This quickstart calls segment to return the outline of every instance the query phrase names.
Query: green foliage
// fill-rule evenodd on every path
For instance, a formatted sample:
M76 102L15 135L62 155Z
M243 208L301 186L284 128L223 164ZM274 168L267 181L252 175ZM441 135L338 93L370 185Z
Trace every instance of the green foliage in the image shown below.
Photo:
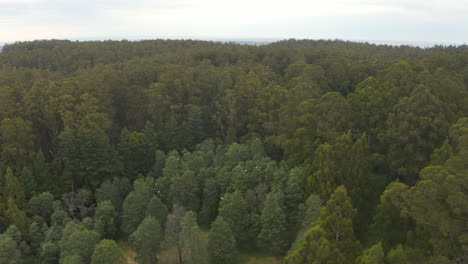
M258 239L260 247L267 252L273 255L282 255L285 250L287 244L286 233L286 216L284 208L284 195L281 190L273 189L267 196L260 220L261 230Z
M10 198L14 204L15 203L16 206L23 209L26 203L26 198L23 189L19 180L13 173L13 169L7 168L5 176L5 186L3 189L3 196L7 202Z
M61 152L66 171L71 177L76 185L96 186L107 177L109 177L114 170L115 160L115 152L109 142L108 136L100 128L86 129L81 127L77 129L67 128L60 134Z
M37 185L35 178L27 168L28 167L24 167L20 174L19 178L21 183L22 188L25 194L26 198L30 198L36 193Z
M18 208L16 203L15 202L12 198L9 198L7 204L8 209L6 213L10 216L12 224L16 226L20 231L23 236L28 236L29 232L29 220L26 215L26 213Z
M444 114L441 101L431 93L427 87L421 85L414 90L409 97L403 97L395 107L394 113L390 113L386 123L386 134L384 138L384 144L390 144L388 152L388 161L391 169L393 169L402 180L411 184L416 181L418 173L428 161L433 150L442 143L448 129L448 121Z
M202 226L208 226L216 218L219 205L219 192L218 187L216 183L216 179L214 177L210 177L205 180L204 185L202 199L202 206L200 212L200 222Z
M286 206L288 222L293 225L298 225L300 220L299 218L298 205L302 203L304 199L306 192L306 181L303 170L302 168L295 168L289 171L288 179L284 193L285 199L285 206Z
M114 240L103 239L99 243L95 248L91 260L91 264L123 264L127 263L125 258L121 249Z
M155 189L153 179L149 178L139 179L134 182L134 190L126 197L122 207L123 211L122 216L122 230L125 234L129 235L134 232L143 219L145 218L148 204L151 200L155 193Z
M164 227L168 213L168 209L167 208L161 201L157 196L153 196L149 202L147 206L146 212L145 216L151 216L155 217L157 221L161 224L161 227Z
M204 264L208 263L208 259L207 244L205 238L202 237L202 233L198 226L196 214L191 211L187 211L182 221L180 236L181 258L183 263L192 264Z
M53 208L53 204L54 198L52 194L48 192L44 192L34 196L29 200L28 205L28 211L31 215L35 215L40 216L46 221L49 222L52 214L54 212Z
M119 208L121 207L124 200L131 188L131 184L127 178L113 178L112 182L108 180L104 181L96 191L95 195L98 202L111 201L114 207Z
M384 264L385 258L383 250L381 243L377 243L370 248L364 251L363 255L359 258L359 264Z
M318 220L306 234L303 241L298 242L297 249L286 257L286 263L344 263L348 260L353 259L357 256L357 251L360 247L359 243L356 239L354 233L352 220L356 213L347 194L345 186L339 186L332 195L323 208Z
M219 214L229 225L231 227L236 239L238 245L242 245L243 242L247 242L246 233L249 224L249 220L248 218L249 214L248 209L248 205L243 196L241 192L237 191L233 193L226 193L222 198L219 208Z
M116 220L117 214L113 205L111 201L106 201L99 203L95 211L94 220L94 230L101 234L101 237L110 239L115 237L117 230Z
M84 229L78 228L67 237L66 237L64 233L64 237L60 243L60 251L61 249L60 258L61 260L65 261L67 257L69 258L75 255L80 257L84 263L90 263L91 259L94 249L100 240L100 235L96 232ZM75 256L73 261L77 261Z
M61 263L66 264L84 264L83 258L81 256L77 255L68 255L70 256L65 256L61 262Z
M45 237L44 230L44 226L42 226L36 222L34 222L30 225L29 230L29 232L31 248L33 251L33 253L38 255L40 252L40 247L43 242Z
M21 252L17 249L17 245L15 241L9 236L5 234L0 234L0 263L5 264L13 264L20 263Z
M154 126L148 122L142 132L131 132L126 129L123 129L120 136L118 148L119 156L123 166L123 176L133 179L140 173L147 174L152 168L153 163L155 159L155 151L157 143L154 134Z
M0 126L0 131L2 146L1 157L3 162L19 170L29 161L29 157L33 150L34 144L34 135L32 134L32 130L31 123L22 119L22 118L17 117L15 118L7 118L2 120Z
M60 250L58 243L48 242L44 242L41 247L41 252L40 257L43 263L58 263L59 260Z
M319 218L322 206L322 201L318 195L312 194L307 198L304 204L299 204L299 217L300 221L297 227L297 234L291 234L293 235L297 235L291 247L291 251L294 251L296 249L299 242L304 239L306 232L310 229L311 225L315 223Z
M169 200L173 204L179 204L190 210L197 211L200 203L198 194L199 190L199 184L197 180L193 171L187 170L180 174L176 175L171 178L171 183L169 191Z
M139 262L164 263L199 262L234 262L238 246L240 255L265 253L283 256L291 243L287 263L424 263L437 264L466 262L467 242L466 232L468 136L468 54L466 46L438 46L423 49L409 46L388 46L340 41L290 39L260 46L187 40L101 41L80 42L61 40L22 42L5 45L0 54L0 209L1 254L11 254L10 263L91 263L94 246L105 237L130 243L139 256ZM111 262L118 249L114 242L103 240L100 261ZM199 225L206 229L211 226L207 250Z
M162 238L161 228L159 223L154 216L147 216L143 221L138 227L136 231L130 236L129 241L131 246L138 254L137 258L138 262L144 264L148 264L155 263L156 255L159 249Z
M224 221L222 217L218 216L216 220L212 223L208 238L207 251L208 249L209 259L211 264L229 264L236 263L236 260L238 252L236 246L236 242L234 236L228 223Z

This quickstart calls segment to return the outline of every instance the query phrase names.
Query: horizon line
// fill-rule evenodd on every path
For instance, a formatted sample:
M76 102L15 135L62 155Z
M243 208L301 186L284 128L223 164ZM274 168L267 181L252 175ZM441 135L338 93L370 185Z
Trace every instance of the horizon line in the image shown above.
M30 42L44 40L64 40L84 42L89 41L122 41L126 40L131 41L158 40L190 40L230 42L249 42L261 44L267 44L285 40L295 39L296 40L313 40L317 41L321 40L332 41L340 41L360 43L366 43L379 45L402 46L402 45L407 46L422 47L426 48L436 46L463 46L468 44L467 42L455 41L441 41L419 40L385 40L365 39L343 38L318 38L296 37L224 37L194 36L136 36L120 37L114 36L116 37L88 37L66 38L49 38L25 40L20 40L8 41L0 40L0 45L4 45L13 44L19 42Z

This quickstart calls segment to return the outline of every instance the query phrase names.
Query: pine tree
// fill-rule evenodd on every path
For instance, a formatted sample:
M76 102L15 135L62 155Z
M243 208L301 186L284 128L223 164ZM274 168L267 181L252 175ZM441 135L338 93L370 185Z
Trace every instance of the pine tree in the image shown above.
M247 241L246 236L247 236L246 232L248 228L249 221L248 216L249 214L248 209L248 205L243 196L241 192L237 191L233 193L226 193L221 199L219 210L219 214L229 225L231 227L236 239L238 246Z
M300 221L298 213L298 205L302 203L305 198L306 188L306 180L304 174L303 168L295 168L290 170L288 177L288 179L285 190L285 204L287 215L288 222L291 228L296 227Z
M297 248L298 243L303 240L306 233L310 228L312 224L313 224L318 220L322 206L322 201L319 196L315 194L311 194L307 199L305 203L298 206L300 211L299 215L300 223L298 226L298 231L294 241L290 250L293 251Z
M20 179L21 185L25 194L26 198L29 199L36 193L37 188L37 184L35 178L27 167L24 167L22 171L21 170Z
M43 226L36 222L32 222L32 223L29 228L29 237L31 248L33 252L36 256L39 256L40 252L40 247L44 240L45 239L44 228Z
M164 227L168 213L168 209L167 208L161 201L157 196L153 196L149 202L146 209L146 213L145 216L154 216L156 219L161 225L161 227Z
M11 198L16 205L17 207L21 209L25 207L26 203L26 197L23 190L20 182L18 178L13 174L13 170L11 168L7 168L5 176L5 186L3 190L3 194L6 199L7 200Z
M48 165L45 160L44 154L43 154L42 150L39 150L36 154L34 159L32 163L32 174L33 174L37 184L37 187L38 191L46 191L48 190L57 184L54 180L49 173L49 169Z
M61 253L60 254L60 259L63 260L68 256L76 255L82 258L84 263L90 263L92 254L96 245L100 242L100 237L99 233L77 227L68 237L64 229L64 236L60 244Z
M219 205L219 191L217 186L216 181L213 177L210 177L205 180L203 191L202 200L202 206L200 212L200 222L203 227L208 227L215 218L218 212L217 212Z
M359 264L384 264L385 258L382 246L383 245L379 242L368 249L364 251L363 255L359 258Z
M27 208L28 213L32 215L41 216L45 221L49 223L52 213L54 212L53 207L54 198L52 194L48 192L44 192L34 196L29 200Z
M94 230L101 234L101 237L110 239L115 237L117 231L116 220L116 214L115 209L111 201L106 201L99 203L96 209L94 217Z
M21 252L17 249L17 245L15 241L9 236L5 234L0 234L0 264L6 264L19 263L21 256Z
M197 222L196 214L191 211L186 212L182 222L182 229L180 233L180 241L182 262L185 264L208 264L208 255L206 241L202 236L201 230L199 228Z
M128 263L124 257L123 253L121 249L114 240L103 239L99 243L95 248L93 254L91 258L91 264L123 264Z
M350 260L354 260L360 247L359 243L355 238L352 219L356 215L356 211L352 206L350 199L344 186L339 186L331 196L322 210L318 220L306 234L303 240L298 243L297 249L286 257L287 264L312 263L322 264L341 263L345 263Z
M129 240L130 246L138 253L137 259L139 263L144 264L156 264L156 253L158 252L162 238L161 229L160 225L156 218L152 216L147 216L143 221L138 227L136 231L130 236Z
M238 252L236 246L236 242L234 236L228 223L224 221L222 217L218 216L214 222L212 223L208 238L208 245L207 247L209 255L209 259L211 264L231 264L236 263L236 260Z
M17 171L21 170L24 166L28 164L30 155L32 152L34 145L34 136L32 133L32 126L31 122L23 120L22 118L16 117L14 118L6 118L1 121L0 128L0 132L2 144L1 157L2 161L7 165L13 167Z
M80 255L67 255L69 256L65 256L61 261L62 264L85 264L84 260L83 259Z
M26 215L26 213L18 208L15 202L12 198L9 198L7 204L8 209L7 212L12 221L12 224L16 226L19 230L23 236L27 237L29 234L29 224L30 226L29 220Z
M180 175L171 178L171 184L169 192L169 199L172 204L179 204L190 210L198 211L199 203L199 185L196 177L195 176L194 172L190 170L186 170Z
M126 197L122 207L122 230L125 234L129 235L136 230L138 226L143 220L145 217L147 209L147 205L155 194L155 186L154 179L150 178L144 178L134 181L134 190Z
M269 253L276 255L281 255L285 251L287 243L286 226L287 225L286 216L284 209L284 196L282 190L274 189L268 195L260 218L261 230L258 239L259 246Z

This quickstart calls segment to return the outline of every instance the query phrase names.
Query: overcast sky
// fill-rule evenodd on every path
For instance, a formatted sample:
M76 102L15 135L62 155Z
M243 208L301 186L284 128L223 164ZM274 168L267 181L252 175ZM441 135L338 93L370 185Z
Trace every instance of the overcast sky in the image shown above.
M80 39L126 38L130 39L149 38L312 38L363 40L423 41L435 43L468 43L468 0L280 0L99 0L0 0L0 42L8 42L24 40L59 38Z

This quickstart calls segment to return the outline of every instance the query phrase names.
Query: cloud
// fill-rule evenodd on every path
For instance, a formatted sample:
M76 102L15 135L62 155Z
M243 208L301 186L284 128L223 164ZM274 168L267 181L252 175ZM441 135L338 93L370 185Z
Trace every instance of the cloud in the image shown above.
M468 41L468 32L462 28L468 28L468 0L334 0L238 0L234 1L220 0L93 0L0 0L0 41L22 40L40 38L130 38L139 36L154 37L290 37L329 38L357 38L388 39L419 38L416 40L453 41Z

